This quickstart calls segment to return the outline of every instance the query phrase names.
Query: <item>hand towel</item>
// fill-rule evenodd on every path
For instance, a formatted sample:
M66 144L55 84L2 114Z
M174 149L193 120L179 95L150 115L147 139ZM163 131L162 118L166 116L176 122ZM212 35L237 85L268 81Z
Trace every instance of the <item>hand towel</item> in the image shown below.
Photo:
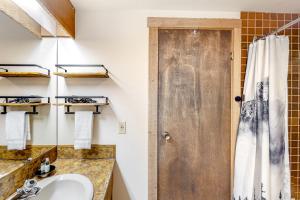
M75 138L74 144L74 148L77 149L91 149L92 134L93 128L93 112L91 111L78 111L76 112L75 113L75 134L74 138Z
M30 132L29 134L30 129L29 124L29 116L26 116L25 111L12 111L7 113L6 120L6 128L5 132L6 132L7 145L7 149L10 150L22 150L26 148L26 140L28 136L30 139Z
M26 114L28 115L25 114L25 134L27 141L30 141L31 139L31 133L30 130L31 132L30 125L30 115ZM26 146L26 142L25 140L25 144Z

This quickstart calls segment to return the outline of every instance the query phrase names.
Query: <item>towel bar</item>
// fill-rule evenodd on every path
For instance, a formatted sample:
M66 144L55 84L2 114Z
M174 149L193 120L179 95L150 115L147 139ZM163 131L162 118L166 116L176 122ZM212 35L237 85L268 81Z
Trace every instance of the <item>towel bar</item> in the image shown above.
M72 105L66 105L67 111L66 110L65 114L75 114L75 112L70 112L70 106ZM99 110L99 105L95 105L96 111L92 113L95 114L101 114L101 112Z

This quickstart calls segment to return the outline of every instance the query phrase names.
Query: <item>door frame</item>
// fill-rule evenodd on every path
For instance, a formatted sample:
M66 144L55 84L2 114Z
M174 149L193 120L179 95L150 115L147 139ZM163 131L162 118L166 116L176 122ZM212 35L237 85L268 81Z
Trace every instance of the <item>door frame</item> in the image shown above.
M235 103L234 96L241 96L241 19L209 19L187 18L172 18L150 17L148 18L149 38L149 67L148 110L148 200L157 200L158 196L158 174L157 170L158 166L158 146L157 142L158 136L158 66L159 68L158 59L158 29L194 29L217 30L231 30L232 34L232 48L233 58L231 64L232 68L231 73L231 187L232 189L233 178L234 158L236 137L240 108L239 103Z

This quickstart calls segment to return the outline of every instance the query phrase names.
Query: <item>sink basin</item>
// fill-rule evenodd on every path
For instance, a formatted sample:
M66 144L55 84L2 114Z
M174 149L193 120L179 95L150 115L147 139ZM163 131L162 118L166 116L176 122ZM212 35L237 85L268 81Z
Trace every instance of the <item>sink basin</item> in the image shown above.
M41 187L41 190L36 197L33 197L29 199L31 200L56 200L60 199L67 200L92 200L93 196L93 185L89 179L85 176L77 174L65 174L61 175L58 175L44 179L38 182L38 186Z

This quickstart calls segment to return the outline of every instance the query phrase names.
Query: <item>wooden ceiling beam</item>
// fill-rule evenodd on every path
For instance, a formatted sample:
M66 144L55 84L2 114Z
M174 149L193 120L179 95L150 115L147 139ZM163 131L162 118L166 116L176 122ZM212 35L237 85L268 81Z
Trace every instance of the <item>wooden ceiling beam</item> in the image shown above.
M41 26L34 20L22 9L13 2L14 1L8 0L0 0L0 11L2 12L15 21L27 29L39 38L41 38Z
M71 0L39 0L39 1L49 12L56 20L59 24L57 29L58 35L63 34L61 35L65 36L67 35L61 33L65 32L61 30L63 28L68 35L74 38L75 38L75 9L70 1Z
M75 9L70 1L71 0L37 0L42 6L56 21L57 23L56 31L56 35L52 35L47 31L36 21L31 17L21 8L11 0L0 0L0 12L2 12L15 21L27 29L39 38L44 37L56 37L54 36L63 37L71 37L75 38Z

